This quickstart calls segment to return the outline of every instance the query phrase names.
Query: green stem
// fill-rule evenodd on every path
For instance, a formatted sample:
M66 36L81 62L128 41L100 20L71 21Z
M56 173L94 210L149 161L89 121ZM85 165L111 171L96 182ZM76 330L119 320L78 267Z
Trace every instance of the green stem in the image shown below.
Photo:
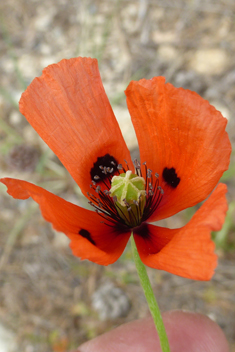
M139 277L148 305L155 324L156 329L158 333L159 338L162 351L163 352L170 352L170 348L168 340L165 329L160 311L152 289L146 269L139 256L134 239L133 235L132 233L131 239L132 251L136 267Z

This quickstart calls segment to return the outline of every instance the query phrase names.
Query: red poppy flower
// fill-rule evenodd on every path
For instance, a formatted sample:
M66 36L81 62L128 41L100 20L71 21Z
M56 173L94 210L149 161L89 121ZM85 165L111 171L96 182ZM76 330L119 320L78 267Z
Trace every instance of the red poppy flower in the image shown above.
M31 197L39 204L44 218L51 223L56 230L64 232L70 239L73 253L82 259L87 259L102 265L108 265L116 261L123 252L132 231L141 259L147 266L168 271L181 276L194 279L209 280L213 274L217 261L210 232L221 228L227 208L225 196L226 188L225 184L220 184L215 188L223 172L228 168L231 146L225 129L227 120L218 111L196 93L173 86L162 77L155 77L149 80L131 81L126 91L127 103L139 143L141 163L132 161L102 84L96 59L86 58L77 58L63 61L45 68L41 77L34 79L22 96L20 102L20 110L33 127L58 157L80 187L83 193L95 207L97 212L86 210L70 203L42 188L25 181L8 178L0 179L8 188L8 193L15 198L24 199ZM114 175L125 174L132 175L127 169L145 179L144 195L131 203L125 198L121 208L116 196L110 195L111 180ZM150 223L173 215L206 199L211 192L213 192L185 227L172 229L155 226Z

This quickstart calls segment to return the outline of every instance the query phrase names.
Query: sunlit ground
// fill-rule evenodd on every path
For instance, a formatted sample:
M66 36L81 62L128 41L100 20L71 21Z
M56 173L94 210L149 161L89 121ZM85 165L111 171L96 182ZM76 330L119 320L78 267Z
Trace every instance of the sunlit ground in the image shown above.
M0 175L20 178L38 184L76 204L87 206L87 201L83 197L69 174L18 111L18 101L21 94L35 76L39 76L44 67L65 58L80 56L97 57L104 85L133 156L139 156L135 136L131 126L123 92L130 80L162 75L174 85L194 90L207 99L228 118L228 131L233 145L235 138L235 39L235 4L233 0L188 1L184 0L124 1L9 0L0 2ZM0 324L13 334L13 338L17 343L17 351L34 352L62 352L76 347L82 342L125 322L148 314L144 296L140 287L129 247L117 263L108 267L101 267L93 263L83 262L72 256L65 236L52 230L51 226L43 220L36 204L30 201L14 200L6 194L4 185L0 185ZM235 351L235 241L234 222L235 208L234 155L232 155L231 166L222 179L228 186L229 211L223 231L213 235L219 257L219 265L212 282L195 282L151 269L149 273L161 310L188 309L206 314L221 326L230 342L231 351ZM196 209L189 209L171 219L166 220L164 224L171 227L180 227L190 219ZM112 316L112 306L117 305L117 297L112 298L116 287L127 302L125 309L120 308L119 316ZM103 287L108 287L107 292L99 294L106 316L95 310L94 296ZM104 303L110 298L109 309Z

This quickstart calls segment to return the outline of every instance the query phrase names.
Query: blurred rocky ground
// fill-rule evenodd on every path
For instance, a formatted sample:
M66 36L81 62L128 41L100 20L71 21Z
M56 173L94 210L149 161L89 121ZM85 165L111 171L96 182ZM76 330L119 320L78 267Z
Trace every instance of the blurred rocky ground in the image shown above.
M34 77L40 75L43 68L64 58L80 56L98 57L102 79L127 143L134 156L138 155L137 144L125 102L124 91L129 81L161 75L175 85L194 90L207 99L228 118L228 130L233 146L235 141L235 22L235 2L231 0L116 0L112 1L106 0L8 0L0 3L0 175L16 177L37 183L72 202L86 206L86 202L71 178L53 154L41 140L18 111L18 101L21 94ZM63 234L57 233L43 220L36 205L30 201L14 200L6 195L5 187L0 187L0 339L4 345L1 351L10 352L17 345L17 351L28 352L63 352L76 347L81 343L120 324L148 314L146 302L139 284L129 247L117 263L108 267L103 267L87 262L82 262L71 255L67 239ZM196 282L154 270L148 270L161 309L188 309L206 314L221 326L230 342L231 351L235 351L235 259L234 204L235 190L234 175L235 171L234 156L232 155L231 168L223 179L228 185L229 215L224 231L217 237L219 264L214 277L210 282ZM165 221L164 225L179 227L188 221L193 212L189 210ZM12 346L6 347L10 340Z

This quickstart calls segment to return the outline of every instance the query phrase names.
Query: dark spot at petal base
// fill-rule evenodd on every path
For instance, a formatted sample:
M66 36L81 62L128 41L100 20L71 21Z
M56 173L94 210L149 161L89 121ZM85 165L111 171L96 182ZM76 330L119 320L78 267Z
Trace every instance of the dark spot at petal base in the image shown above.
M176 188L180 182L180 178L177 175L175 168L169 168L165 167L163 171L163 178L167 184L173 188Z
M139 226L133 229L133 233L138 235L143 238L147 238L149 237L149 233L148 224L145 222L143 223Z
M95 241L92 239L90 232L84 229L81 229L78 233L83 237L87 239L88 241L94 245L96 245Z
M105 155L97 158L97 160L90 171L91 179L96 182L98 183L98 182L103 180L109 177L117 172L117 169L118 163L114 157L109 154L107 154Z

